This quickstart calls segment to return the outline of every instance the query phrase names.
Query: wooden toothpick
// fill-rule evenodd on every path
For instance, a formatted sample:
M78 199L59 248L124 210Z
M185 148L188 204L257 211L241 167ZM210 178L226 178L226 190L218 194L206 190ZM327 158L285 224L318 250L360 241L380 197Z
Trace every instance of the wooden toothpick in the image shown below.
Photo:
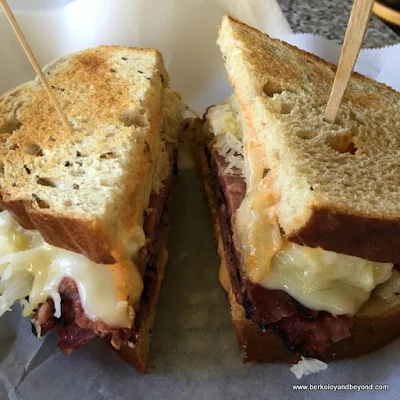
M69 132L70 134L74 134L73 128L71 126L59 103L56 98L54 92L51 87L43 73L32 51L23 34L21 29L14 16L6 0L0 0L0 4L1 4L4 10L5 14L13 29L24 50L28 57L35 71L39 77L42 83L58 113L65 127Z
M371 13L374 0L354 0L353 6L350 17L348 26L346 32L343 46L338 67L329 100L325 112L324 119L331 123L335 122L339 109L342 100L357 59L362 43L369 20Z

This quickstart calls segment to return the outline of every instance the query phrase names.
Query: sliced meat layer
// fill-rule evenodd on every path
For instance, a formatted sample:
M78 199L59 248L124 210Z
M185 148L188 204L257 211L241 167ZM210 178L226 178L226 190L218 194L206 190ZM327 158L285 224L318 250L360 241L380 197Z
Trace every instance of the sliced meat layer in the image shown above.
M231 218L240 205L245 195L246 189L246 184L240 170L235 170L233 176L231 171L227 172L227 164L215 149L206 147L206 151L209 161L209 165L213 172L216 192L217 204L227 267L231 283L237 302L244 307L247 318L253 320L264 330L272 327L281 337L284 342L290 349L298 351L304 354L317 357L332 343L350 336L350 329L353 322L349 316L339 316L335 317L328 313L311 310L303 306L284 291L267 289L251 282L241 268L240 255L235 247L232 239Z
M239 266L239 259L233 242L233 238L230 226L230 220L231 216L237 209L240 205L245 195L246 186L243 177L235 176L233 179L231 175L225 173L227 165L223 157L218 154L215 150L210 151L205 147L210 168L214 173L217 204L224 245L224 249L228 272L233 290L239 304L243 304L244 300L243 295L242 281ZM227 199L224 192L228 193L229 184L234 181L236 185L236 189L230 192L230 207L228 206Z

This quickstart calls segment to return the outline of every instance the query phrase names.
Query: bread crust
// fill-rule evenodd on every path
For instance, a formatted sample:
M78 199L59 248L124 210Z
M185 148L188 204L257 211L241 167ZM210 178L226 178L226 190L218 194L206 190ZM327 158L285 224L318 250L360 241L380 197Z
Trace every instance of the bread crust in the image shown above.
M37 229L48 244L84 255L91 260L100 264L114 264L117 260L111 255L112 249L107 236L103 229L98 225L92 221L81 218L77 219L74 215L68 216L55 213L48 209L38 209L29 202L20 200L12 201L0 200L0 204L1 208L6 209L10 212L20 225L26 229Z
M306 224L297 231L292 233L287 237L289 241L304 245L311 247L320 247L324 249L339 253L346 254L377 262L394 263L400 262L400 222L391 220L382 220L375 218L369 218L362 216L345 214L330 208L314 208L310 217Z
M291 47L292 51L305 55L306 57L314 62L328 67L336 72L337 66L319 57L312 53L302 50L295 46L288 43L286 43L287 47ZM381 87L397 95L398 93L391 87L367 77L357 72L352 72L352 77L365 82L372 84L377 88ZM232 17L226 15L225 17L229 22L242 28L243 29L250 31L256 34L266 35L255 28L244 23ZM349 93L346 93L346 97L350 95ZM273 39L279 41L279 39ZM366 106L369 104L366 102Z
M373 313L360 313L354 316L351 332L351 336L338 342L332 344L319 358L324 361L330 361L338 359L354 358L378 350L396 339L400 336L400 306ZM244 307L238 304L230 287L228 287L228 297L230 304L233 324L238 344L240 349L243 362L264 363L295 363L299 361L301 354L288 350L277 333L271 330L263 331L257 324L246 318ZM204 192L212 214L213 227L221 262L221 270L226 269L224 250L220 224L214 196L215 190L212 178L212 173L209 167L204 149L205 144L203 132L202 121L197 120L190 124L192 132L192 139L202 178ZM221 282L225 288L226 290L226 282Z
M0 206L2 210L8 210L23 228L28 229L36 229L32 222L26 209L25 202L21 200L9 201L4 201L0 194Z
M132 366L141 373L144 374L147 369L147 361L154 324L156 310L156 306L158 301L161 285L164 275L164 271L168 258L168 253L165 247L168 235L165 231L163 240L164 242L164 247L159 257L157 265L157 272L155 278L152 282L149 292L149 302L145 304L141 301L140 309L136 317L135 323L136 325L135 338L135 342L130 344L123 344L119 350L116 350L121 358Z

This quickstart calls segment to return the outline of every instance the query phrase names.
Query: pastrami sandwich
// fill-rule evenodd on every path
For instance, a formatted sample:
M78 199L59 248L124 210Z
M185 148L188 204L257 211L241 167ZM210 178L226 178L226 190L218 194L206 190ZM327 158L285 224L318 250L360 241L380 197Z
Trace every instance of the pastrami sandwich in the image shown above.
M168 204L177 149L177 138L182 118L180 97L168 87L168 76L160 53L154 49L102 46L69 55L49 64L44 71L74 131L72 137L64 128L39 79L23 84L0 97L0 202L3 210L0 215L0 316L19 300L23 304L23 315L31 318L35 332L39 337L54 329L58 331L60 349L67 355L96 336L107 337L124 358L140 371L145 371L155 310L167 255L165 245L167 230Z
M392 89L357 74L352 76L335 124L326 123L323 117L335 73L334 66L312 55L266 35L227 16L223 20L218 39L234 94L221 104L208 109L203 121L197 121L198 141L204 184L213 215L221 262L220 280L229 294L233 322L244 361L263 362L297 362L302 355L325 360L358 356L378 349L400 336L400 275L395 264L400 262L400 163L400 95Z

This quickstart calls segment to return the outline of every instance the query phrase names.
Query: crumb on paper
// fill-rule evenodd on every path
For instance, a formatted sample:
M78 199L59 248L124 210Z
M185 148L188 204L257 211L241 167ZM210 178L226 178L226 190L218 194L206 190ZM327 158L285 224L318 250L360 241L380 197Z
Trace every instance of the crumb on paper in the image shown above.
M189 254L187 253L182 253L176 260L176 262L179 262L183 259Z
M304 376L314 373L318 373L319 372L324 371L328 368L327 364L317 359L309 358L302 357L301 360L290 368L291 372L295 375L297 379L301 379Z

